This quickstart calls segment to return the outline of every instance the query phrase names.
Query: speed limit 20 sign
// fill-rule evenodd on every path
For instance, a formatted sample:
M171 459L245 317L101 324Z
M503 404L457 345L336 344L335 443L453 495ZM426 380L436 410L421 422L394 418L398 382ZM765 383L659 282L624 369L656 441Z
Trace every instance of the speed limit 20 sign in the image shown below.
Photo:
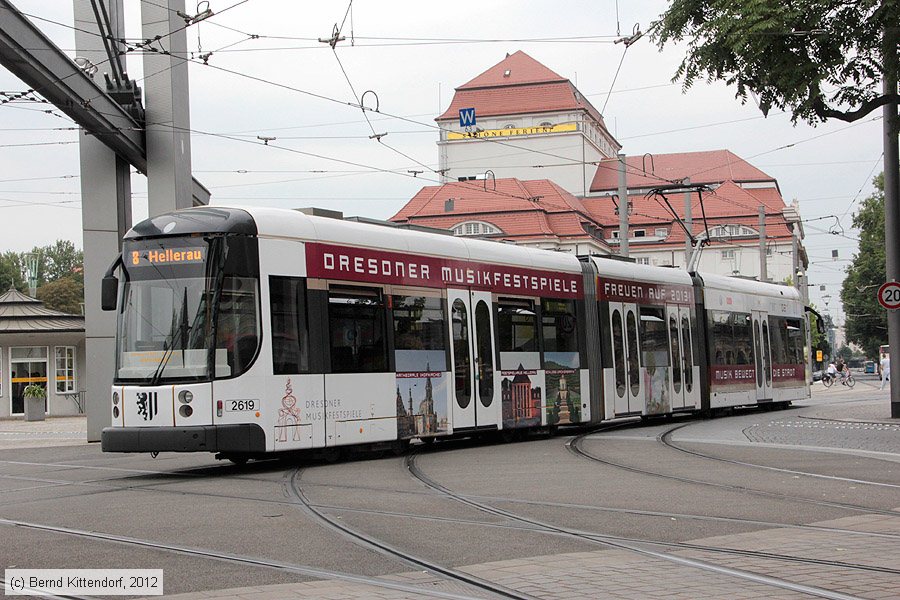
M878 293L878 302L885 308L891 310L900 309L900 282L893 281L891 282L887 282L880 286Z

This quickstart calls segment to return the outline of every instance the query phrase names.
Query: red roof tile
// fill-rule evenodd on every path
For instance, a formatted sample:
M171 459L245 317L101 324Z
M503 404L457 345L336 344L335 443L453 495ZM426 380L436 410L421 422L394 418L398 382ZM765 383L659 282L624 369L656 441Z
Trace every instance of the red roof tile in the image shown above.
M549 180L522 181L512 178L486 182L482 181L453 182L437 186L426 186L404 207L390 219L396 222L409 222L436 227L449 228L461 222L475 220L491 223L500 229L509 237L523 236L562 236L585 235L581 222L594 222L582 201ZM452 212L446 212L446 202L453 198Z
M475 108L477 116L483 117L576 110L586 110L598 123L603 124L602 117L595 107L581 95L570 81L554 72L522 51L518 51L458 88L450 105L436 120L456 119L461 108ZM505 76L507 70L510 74Z
M664 185L672 181L680 181L689 176L692 184L717 183L730 180L739 182L756 181L774 181L774 178L768 175L728 150L716 150L712 151L663 154L653 155L652 159L641 156L628 156L626 160L628 188L643 188ZM601 160L590 188L592 192L610 190L615 190L618 186L618 159Z
M507 54L506 58L463 85L456 90L551 82L564 82L568 80L559 75L522 51L511 54Z

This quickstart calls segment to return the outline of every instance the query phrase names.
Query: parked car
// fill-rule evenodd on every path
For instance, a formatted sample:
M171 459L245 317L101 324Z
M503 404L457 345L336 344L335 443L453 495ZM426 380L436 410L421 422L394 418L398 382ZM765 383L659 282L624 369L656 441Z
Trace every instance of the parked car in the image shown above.
M817 370L812 372L812 381L816 382L821 380L823 376L823 371L821 370Z

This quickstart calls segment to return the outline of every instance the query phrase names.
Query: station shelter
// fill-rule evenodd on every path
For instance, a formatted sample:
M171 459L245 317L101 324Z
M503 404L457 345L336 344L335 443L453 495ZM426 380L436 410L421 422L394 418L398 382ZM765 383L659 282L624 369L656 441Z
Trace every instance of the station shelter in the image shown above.
M85 371L85 321L83 316L67 314L47 308L41 301L11 288L0 296L0 418L24 416L24 389L30 384L38 384L45 388L45 412L54 416L76 415L84 412L84 393L79 386L79 374Z

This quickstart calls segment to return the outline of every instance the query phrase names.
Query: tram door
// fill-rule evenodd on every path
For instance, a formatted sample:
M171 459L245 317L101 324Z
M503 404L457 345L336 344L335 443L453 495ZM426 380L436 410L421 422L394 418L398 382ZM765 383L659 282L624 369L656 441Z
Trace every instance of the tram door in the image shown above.
M636 304L609 302L610 326L609 330L612 337L613 371L613 388L615 400L615 413L619 415L629 413L639 414L643 412L645 404L639 357L640 353L638 328L639 320Z
M752 311L753 334L754 344L754 363L756 375L757 400L772 400L772 371L770 341L767 313L759 311Z
M683 382L684 390L684 408L691 408L698 407L700 400L700 388L699 384L700 370L694 350L693 342L696 324L692 318L690 307L680 306L678 310L682 345Z
M667 327L669 342L671 368L669 377L671 404L673 410L689 408L696 406L699 391L695 384L698 373L695 373L692 339L690 308L686 307L670 305L666 307L667 317Z
M490 293L467 290L448 290L448 302L450 314L450 326L451 354L454 388L452 398L452 425L454 430L478 427L497 426L499 422L499 402L495 402L495 393L498 389L495 379L494 327Z

